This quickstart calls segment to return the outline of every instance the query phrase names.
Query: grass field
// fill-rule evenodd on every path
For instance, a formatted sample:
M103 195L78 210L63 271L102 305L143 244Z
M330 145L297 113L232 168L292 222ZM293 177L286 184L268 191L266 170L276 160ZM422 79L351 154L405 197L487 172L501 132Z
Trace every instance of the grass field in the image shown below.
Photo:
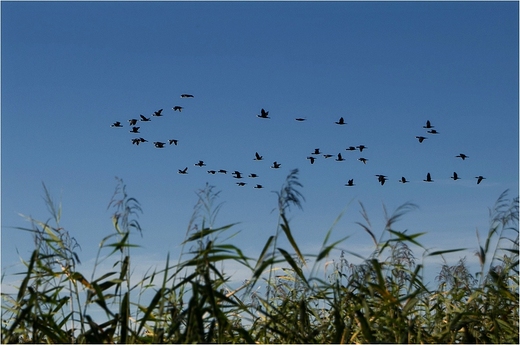
M45 189L46 202L52 216L50 223L31 219L32 227L21 229L32 233L35 245L31 257L26 259L23 279L15 294L2 294L2 343L512 343L519 344L518 197L509 199L505 191L490 211L490 228L477 253L482 270L473 276L462 259L455 265L444 264L437 275L435 289L425 286L423 280L424 268L409 247L421 246L419 234L397 231L394 224L415 206L406 203L387 216L382 238L377 240L367 215L364 222L359 224L373 241L373 253L359 264L351 264L348 259L355 254L337 250L339 242L329 243L330 231L326 234L320 251L315 255L303 254L292 235L293 231L287 217L291 207L300 207L304 199L298 181L298 171L293 170L278 193L278 226L268 238L258 258L247 257L240 248L221 240L234 225L213 227L220 208L213 186L202 189L179 258L174 260L168 256L162 269L151 270L144 276L136 278L132 274L131 253L141 229L137 216L141 211L139 202L127 194L125 183L120 179L110 205L113 210L113 233L100 241L97 263L110 261L113 271L100 273L78 271L77 243L60 224L61 208L54 203L49 192ZM225 262L234 262L250 273L250 277L243 285L231 290L228 284L230 278L221 268ZM440 257L458 250L429 251L425 248L428 257ZM321 278L325 262L330 262L328 278ZM256 288L260 282L269 288L261 296ZM281 237L289 243L288 249L278 247Z

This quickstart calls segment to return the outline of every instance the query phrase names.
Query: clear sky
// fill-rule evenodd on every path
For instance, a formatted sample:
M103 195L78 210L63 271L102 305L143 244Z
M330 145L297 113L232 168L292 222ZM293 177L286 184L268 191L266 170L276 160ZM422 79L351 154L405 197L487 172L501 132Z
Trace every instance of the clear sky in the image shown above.
M232 229L241 232L231 241L255 258L270 235L277 230L276 195L290 170L297 168L305 200L302 211L295 208L290 213L293 234L305 253L315 254L336 217L346 211L334 228L333 239L350 236L340 247L365 255L373 248L371 239L356 223L361 221L359 201L365 205L378 238L383 228L383 203L390 213L407 201L420 206L396 224L396 229L428 233L419 239L427 248L446 249L464 247L469 250L454 255L475 263L476 229L485 237L488 229L488 210L504 190L509 189L511 198L519 195L518 2L1 2L1 125L2 268L13 274L19 270L17 251L27 260L33 245L30 235L12 228L30 226L18 213L46 221L50 217L43 201L42 181L63 207L61 223L81 245L80 257L87 272L101 239L113 231L108 204L116 186L115 176L124 179L129 195L141 202L143 236L132 239L143 247L132 251L143 267L162 261L168 251L177 258L197 197L195 192L209 183L221 191L219 201L224 203L215 225L241 222ZM164 116L138 123L140 134L129 133L129 119L150 115L161 108ZM307 158L316 148L335 157L326 159L320 154L312 166ZM246 186L238 187L230 171L242 171ZM156 149L152 142L178 139L178 144ZM430 134L423 127L428 119L440 134ZM137 146L130 139L140 136L150 141ZM269 111L270 120L256 117L262 108ZM364 151L346 151L346 147L365 145ZM206 173L211 170L227 169L228 175ZM375 174L389 176L382 187ZM269 168L275 160L282 164L280 169ZM434 183L423 182L429 171ZM475 177L481 175L487 178L477 185ZM171 110L176 105L184 107L182 113ZM461 179L456 181L450 178L455 170ZM421 144L415 137L423 135L428 138ZM253 161L257 151L265 160ZM256 180L247 177L251 172L260 175ZM347 125L334 124L342 116ZM193 94L194 98L180 98L183 93ZM346 161L334 161L339 152ZM125 127L110 127L117 120ZM462 153L470 157L465 160L455 157ZM347 180L354 179L354 186L346 187ZM206 167L193 166L202 159ZM188 175L177 172L188 166ZM403 175L410 183L397 182Z

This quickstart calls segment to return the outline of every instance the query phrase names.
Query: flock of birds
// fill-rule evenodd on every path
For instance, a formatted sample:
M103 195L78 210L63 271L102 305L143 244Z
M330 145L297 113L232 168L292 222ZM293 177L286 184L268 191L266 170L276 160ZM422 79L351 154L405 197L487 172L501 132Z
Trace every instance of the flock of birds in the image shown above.
M150 122L152 117L159 117L163 116L163 109L159 109L147 117L140 113L140 119L134 118L128 120L131 128L129 132L133 134L140 134L141 127L137 126L138 122ZM318 156L321 155L326 159L334 157L335 155L322 153L318 147L307 158L310 162L310 164L314 164ZM167 143L170 145L178 145L178 139L168 139L167 142L157 141L153 142L155 148L162 149ZM429 134L436 135L439 133L428 119L423 127ZM368 147L364 145L350 146L345 151L355 151L359 150L360 154ZM149 141L142 137L138 136L131 139L131 144L138 145ZM262 108L259 114L255 115L261 119L270 119L269 112ZM386 175L378 174L376 176L379 183L383 186L388 179ZM217 170L207 170L207 174L227 174L228 170L223 169ZM242 173L236 170L230 173L236 179L241 179L246 176ZM338 120L333 123L340 126L347 124L342 116ZM278 170L281 166L280 162L274 161L270 168ZM341 162L346 160L340 152L336 156L335 161ZM201 168L207 166L202 159L193 165ZM124 127L120 121L113 122L111 127L120 128ZM253 160L258 161L264 160L262 156L256 151ZM430 173L428 172L423 182L434 182ZM351 187L355 186L354 179L349 179L344 186ZM188 166L183 169L178 169L178 173L182 175L188 174ZM171 108L174 111L182 112L184 107L177 105ZM470 157L463 153L454 157L464 160ZM475 177L478 185L486 178L480 175ZM429 138L421 135L416 137L420 143ZM181 94L180 98L194 98L193 94ZM455 181L461 179L455 171L451 177ZM409 182L403 175L398 182L405 184ZM368 158L361 157L357 159L364 164L367 164ZM249 178L257 178L258 176L255 172L248 175ZM306 121L306 118L299 117L294 119L299 122ZM239 181L235 183L242 187L246 185L246 182ZM254 188L259 189L264 188L262 184L255 184Z

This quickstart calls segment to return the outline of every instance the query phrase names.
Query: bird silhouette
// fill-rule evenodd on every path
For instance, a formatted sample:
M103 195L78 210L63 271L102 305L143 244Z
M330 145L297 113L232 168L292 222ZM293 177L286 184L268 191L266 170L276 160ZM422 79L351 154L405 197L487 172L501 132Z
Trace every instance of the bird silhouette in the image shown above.
M342 157L341 153L338 153L337 158L334 160L338 161L342 161L346 160Z
M434 125L433 127L428 119L425 126L422 127L425 128L429 129L434 127Z
M261 118L265 118L268 119L269 117L268 118L269 111L265 111L262 107L261 112L261 114L257 114L257 117Z
M247 185L246 184L245 182L236 182L237 185L242 187L243 186Z
M348 151L355 151L356 149L356 147L354 146L349 146L349 147L345 149Z
M378 177L378 183L379 181L381 185L385 185L384 184L388 179L386 178L387 176L379 174L376 174L378 175L374 175Z
M221 169L217 171L219 172L217 173L227 174L227 170Z
M427 140L427 137L421 136L416 136L416 137L419 141L419 143L422 143L426 138Z
M477 184L480 184L484 178L485 180L486 178L480 175L474 178L477 178Z
M309 159L311 164L314 164L314 162L316 158L311 156L308 156L307 159Z
M454 180L461 179L457 176L459 175L455 172L453 172L453 176L451 178Z
M433 129L426 131L431 134L439 134L439 132L437 130Z
M184 98L194 98L194 96L190 94L181 94L181 96L179 97Z
M154 142L155 147L158 148L164 148L165 143L163 142Z
M360 145L356 147L360 150L361 153L363 150L363 149L368 148L364 145Z
M198 163L193 164L196 166L202 167L207 165L201 160L199 160Z
M216 171L214 170L209 170L207 172L210 174L214 174L212 175L216 174Z
M146 118L144 115L140 114L140 117L142 122L147 122L152 120L150 118Z
M117 121L115 122L110 126L113 127L122 127L124 126L120 123L122 122Z
M142 141L138 138L134 138L133 140L132 138L132 144L139 145L141 142Z
M362 158L358 158L358 160L364 163L365 165L366 163L368 160L368 159L361 157Z
M184 167L186 168L181 170L180 168L178 171L179 174L187 174L188 167Z
M255 160L259 161L263 159L263 156L261 156L257 153L259 152L255 152L255 156L254 160Z
M176 147L178 143L178 140L176 139L169 139L169 144L171 144L169 145L174 144Z
M466 160L464 159L468 158L470 157L462 153L458 154L460 155L454 156L460 158L463 160Z
M405 183L410 182L407 180L406 179L404 176L398 181L404 184Z
M434 182L431 177L430 173L428 171L426 179L422 181L429 182Z
M306 118L295 118L295 120L301 122L306 120Z
M139 133L139 128L141 127L134 127L136 126L132 127L132 130L129 131L132 133Z
M276 160L271 167L271 168L276 169L280 168L281 166L281 164L276 162Z
M139 138L140 142L147 142L149 141L141 137Z
M345 186L354 186L353 180L354 181L353 179L349 179L346 185L345 183Z
M130 119L128 120L130 125L131 126L135 126L137 123L138 119Z
M239 179L242 178L242 174L238 171L235 171L231 174L236 175L232 177Z
M316 148L313 153L310 154L314 155L319 155L321 153L319 148Z
M335 122L335 123L339 125L343 125L347 123L344 122L344 118L342 117L340 117L339 121Z
M385 184L386 183L384 182L388 180L386 175L376 174L377 178L377 181L383 185Z
M179 106L175 106L172 108L175 112L176 111L182 112L183 107Z
M153 116L157 116L155 117L164 116L160 113L162 113L163 109L159 109L161 110L156 111L151 115Z
M252 173L251 174L250 173L248 177L252 178L256 178L259 176L257 175L258 174Z
M334 156L330 154L323 154L324 158L327 158L325 159L330 158Z
M264 187L260 184L256 184L258 185L254 186L254 188L259 189L263 188Z

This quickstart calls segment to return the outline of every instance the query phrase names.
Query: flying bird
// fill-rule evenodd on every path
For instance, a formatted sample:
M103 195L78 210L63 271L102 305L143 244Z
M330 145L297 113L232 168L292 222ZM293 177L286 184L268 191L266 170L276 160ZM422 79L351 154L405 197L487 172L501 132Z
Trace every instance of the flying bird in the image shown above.
M459 175L455 172L453 172L453 176L451 178L454 180L461 179L457 176Z
M128 120L130 125L131 126L135 126L137 123L138 119L130 119Z
M385 177L381 177L380 179L379 177L379 181L381 185L384 185L387 180Z
M259 176L257 174L253 173L251 173L248 177L252 178L256 178Z
M216 174L216 171L214 170L209 170L207 172L210 174L214 174L212 175Z
M265 111L262 107L261 112L261 114L257 114L257 117L262 118L266 118L266 119L270 117L268 117L269 111Z
M147 142L149 141L141 137L139 138L140 142Z
M439 132L437 130L433 129L426 131L431 134L439 134Z
M474 178L477 178L477 184L480 184L485 177L484 177L480 175Z
M260 184L256 184L258 185L254 186L254 188L259 189L263 188L264 187Z
M353 179L349 179L347 183L347 184L344 185L346 186L354 186Z
M259 152L255 152L255 156L254 160L255 160L259 161L263 159L263 156L261 156L257 153Z
M419 141L419 143L422 143L426 138L427 140L427 137L421 136L416 136L416 137Z
M344 118L342 117L340 117L339 121L335 122L335 123L339 125L343 125L347 123L344 122Z
M404 184L405 183L410 182L407 180L406 179L404 176L398 181Z
M362 158L358 158L358 160L364 163L365 165L366 163L368 160L368 159L361 157Z
M314 162L316 158L311 156L307 157L307 159L309 159L311 164L314 164Z
M158 148L164 148L165 143L163 142L154 142L155 147Z
M352 146L350 146L345 150L350 151L355 151L356 149L356 147Z
M324 154L324 156L323 154L324 158L327 158L325 159L330 158L334 156L330 154Z
M425 180L422 181L429 182L434 182L431 178L431 177L430 173L427 173L427 176Z
M141 127L134 127L136 126L132 127L132 130L129 131L132 133L139 133L139 128Z
M243 186L247 185L246 184L245 182L236 182L237 185L242 187Z
M140 114L141 121L145 122L150 121L151 121L150 118L146 118L144 115Z
M184 167L186 168L181 170L180 168L178 171L179 174L187 174L188 167Z
M276 162L276 160L271 167L271 168L276 169L280 168L281 166L281 164Z
M385 185L383 184L387 181L385 180L388 180L385 175L377 174L378 175L374 175L378 177L378 183L379 181L381 185Z
M341 153L338 153L337 158L334 160L338 161L342 161L346 160L342 157Z
M201 160L199 160L198 163L193 164L196 166L202 167L207 165Z
M169 139L169 144L171 144L169 145L174 144L176 147L178 143L178 140L176 139Z
M306 120L306 118L295 118L295 120L301 122Z
M120 123L122 122L116 121L118 122L114 122L111 126L112 127L122 127L124 126Z
M319 148L316 148L313 153L310 153L314 155L319 155L321 153Z
M425 126L422 127L425 128L429 129L434 127L434 125L433 127L428 119Z
M134 138L133 140L132 138L132 144L139 145L141 142L142 141L138 138Z
M175 112L176 111L182 112L183 107L179 106L175 106L172 108Z
M363 149L368 148L364 145L360 145L356 147L360 150L361 153L363 150Z
M184 98L194 98L194 96L190 94L181 94L181 96L179 97Z
M454 156L460 158L463 160L466 160L464 159L468 158L470 157L462 153L458 154L460 155Z
M153 116L157 116L155 117L164 116L160 113L162 113L163 109L159 109L161 110L156 111L151 115Z
M242 178L242 174L238 171L235 171L231 174L236 175L232 177L239 179Z
M227 174L227 170L221 169L217 171L219 172L217 173Z

